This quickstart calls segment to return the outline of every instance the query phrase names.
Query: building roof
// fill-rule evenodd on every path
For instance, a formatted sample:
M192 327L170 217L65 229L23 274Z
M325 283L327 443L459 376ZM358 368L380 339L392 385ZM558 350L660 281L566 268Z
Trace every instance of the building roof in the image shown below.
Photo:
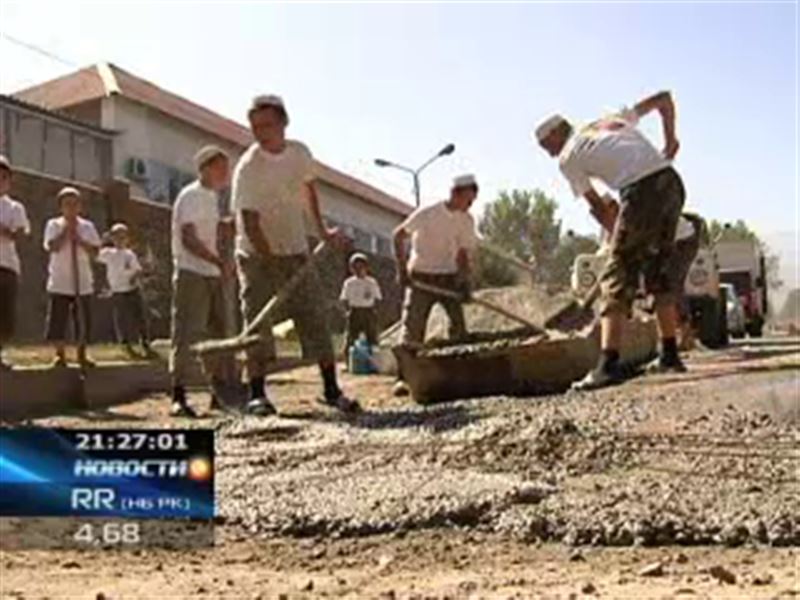
M75 117L67 113L55 110L49 110L39 105L30 103L5 94L0 94L0 105L12 106L41 116L47 119L59 121L69 124L75 127L84 129L96 134L108 137L113 137L117 132L106 129L98 125Z
M63 76L16 92L12 96L25 102L56 110L114 95L118 95L151 107L243 148L254 142L250 130L241 124L136 76L110 63L98 63ZM322 181L360 197L384 209L405 216L414 209L410 205L355 178L317 161L319 176Z

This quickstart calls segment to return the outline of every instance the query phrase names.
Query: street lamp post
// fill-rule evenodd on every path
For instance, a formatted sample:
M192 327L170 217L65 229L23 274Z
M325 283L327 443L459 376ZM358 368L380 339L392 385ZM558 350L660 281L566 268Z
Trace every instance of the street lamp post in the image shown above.
M374 161L377 166L382 167L392 167L406 172L412 175L414 187L414 192L416 207L420 207L420 182L419 178L420 174L423 170L437 159L444 156L452 154L455 149L455 145L451 143L442 148L440 151L416 169L412 168L379 158Z

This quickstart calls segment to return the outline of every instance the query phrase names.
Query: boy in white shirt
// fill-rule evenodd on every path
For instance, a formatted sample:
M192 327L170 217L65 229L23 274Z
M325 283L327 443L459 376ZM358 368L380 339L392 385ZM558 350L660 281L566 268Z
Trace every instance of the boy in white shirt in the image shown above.
M91 262L100 248L101 241L93 222L80 216L82 207L80 193L75 187L63 187L57 195L61 216L50 219L46 225L44 233L44 248L49 254L47 289L49 297L46 338L55 345L56 357L53 365L57 367L66 366L65 345L67 325L71 315L78 349L78 362L82 368L93 366L86 353L86 347L90 340L91 322L91 298L94 292L94 282Z
M150 348L146 314L139 284L142 268L137 256L129 246L129 228L123 223L115 223L108 233L114 245L100 249L97 261L105 265L107 278L112 297L113 316L117 341L123 345L129 354L134 355L133 344L137 341L141 343L144 353L149 356L153 353Z
M20 262L16 245L30 234L30 225L23 205L9 196L11 186L12 172L10 163L5 156L0 155L0 369L7 369L11 367L3 362L2 355L3 344L13 337L16 315L16 307L20 270Z
M182 189L173 207L172 222L173 287L170 368L173 385L171 415L176 416L196 417L196 413L187 402L186 387L192 366L196 359L191 350L191 345L207 337L222 338L226 335L225 325L226 315L224 289L224 281L232 277L233 265L220 254L219 234L222 228L218 199L219 192L228 186L230 169L227 153L215 146L205 146L193 157L199 178ZM218 401L240 403L244 398L233 399L236 382L228 380L235 371L233 357L227 355L204 360L204 369L210 376L212 388L212 408Z
M344 303L347 311L346 340L344 348L345 361L347 361L348 351L363 332L370 346L376 345L378 341L376 306L382 299L381 289L377 281L369 275L369 264L366 255L359 253L355 253L350 257L349 264L352 275L344 281L339 300Z
M439 302L446 311L450 320L449 337L457 340L467 334L462 301L441 297L413 286L414 280L441 288L464 293L465 300L469 297L470 253L477 246L478 240L474 220L468 211L478 195L478 185L473 175L463 175L454 179L449 200L417 209L394 232L394 246L400 283L406 288L402 316L402 344L419 347L424 341L428 317L434 305ZM411 258L406 257L406 241L411 238Z

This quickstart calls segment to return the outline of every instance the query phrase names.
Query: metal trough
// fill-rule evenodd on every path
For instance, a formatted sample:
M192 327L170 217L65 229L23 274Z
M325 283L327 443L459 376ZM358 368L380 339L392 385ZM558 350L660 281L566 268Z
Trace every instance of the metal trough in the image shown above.
M493 395L525 396L565 391L575 381L581 378L596 364L600 350L600 338L599 325L594 324L581 331L568 334L556 332L498 343L479 343L469 346L447 346L415 351L399 346L393 348L401 373L415 401L423 404ZM621 357L626 364L640 364L655 356L657 338L655 322L651 317L638 315L628 322Z

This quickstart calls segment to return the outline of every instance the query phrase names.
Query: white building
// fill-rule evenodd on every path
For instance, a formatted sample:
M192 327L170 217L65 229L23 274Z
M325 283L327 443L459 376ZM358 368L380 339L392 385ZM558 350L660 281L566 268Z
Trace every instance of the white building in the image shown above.
M193 178L192 157L198 148L207 143L218 144L237 158L253 141L247 127L131 74L109 63L100 63L15 93L14 97L29 103L56 110L116 133L113 139L113 174L130 179L134 194L159 202L170 203L185 183ZM342 172L318 162L319 186L324 216L331 222L341 226L354 238L358 248L384 255L391 255L391 232L413 209L408 204Z

